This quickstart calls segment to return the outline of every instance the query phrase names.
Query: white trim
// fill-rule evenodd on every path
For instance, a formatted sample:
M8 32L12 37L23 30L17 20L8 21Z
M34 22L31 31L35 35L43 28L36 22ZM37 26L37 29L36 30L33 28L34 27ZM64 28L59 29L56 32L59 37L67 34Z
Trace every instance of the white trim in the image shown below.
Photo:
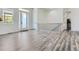
M20 11L29 12L31 11L25 9L19 8Z

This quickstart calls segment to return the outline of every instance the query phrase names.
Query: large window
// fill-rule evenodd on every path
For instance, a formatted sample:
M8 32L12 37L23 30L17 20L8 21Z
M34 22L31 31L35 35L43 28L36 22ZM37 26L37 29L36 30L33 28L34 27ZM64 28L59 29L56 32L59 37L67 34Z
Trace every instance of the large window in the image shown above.
M12 23L13 21L13 14L10 12L4 11L3 14L4 22L7 23Z

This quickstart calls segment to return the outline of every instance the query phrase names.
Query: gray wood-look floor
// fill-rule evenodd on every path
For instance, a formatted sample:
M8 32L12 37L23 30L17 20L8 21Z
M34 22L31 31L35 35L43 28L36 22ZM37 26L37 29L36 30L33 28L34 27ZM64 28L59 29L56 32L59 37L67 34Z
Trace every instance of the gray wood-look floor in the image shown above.
M74 32L68 31L70 32L64 31L63 31L59 33L60 32L50 31L26 31L27 32L12 33L14 34L1 35L0 38L0 51L79 51L79 33L78 32Z

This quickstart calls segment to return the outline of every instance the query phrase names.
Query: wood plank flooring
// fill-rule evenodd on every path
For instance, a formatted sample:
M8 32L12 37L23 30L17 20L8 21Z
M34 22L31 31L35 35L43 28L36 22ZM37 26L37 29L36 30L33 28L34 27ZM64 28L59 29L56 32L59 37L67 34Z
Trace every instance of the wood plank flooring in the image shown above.
M0 51L79 51L79 33L78 32L68 31L70 32L64 31L60 32L52 31L36 31L32 30L34 31L31 30L29 31L16 33L4 35L0 35Z

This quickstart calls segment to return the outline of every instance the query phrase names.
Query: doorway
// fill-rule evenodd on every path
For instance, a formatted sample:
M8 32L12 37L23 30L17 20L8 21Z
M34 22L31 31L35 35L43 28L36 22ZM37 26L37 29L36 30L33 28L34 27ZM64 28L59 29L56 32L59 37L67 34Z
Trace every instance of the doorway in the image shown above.
M20 20L20 31L23 31L28 30L29 26L29 16L28 12L21 11L19 12Z
M70 19L67 19L67 31L70 31L71 29L71 23Z

